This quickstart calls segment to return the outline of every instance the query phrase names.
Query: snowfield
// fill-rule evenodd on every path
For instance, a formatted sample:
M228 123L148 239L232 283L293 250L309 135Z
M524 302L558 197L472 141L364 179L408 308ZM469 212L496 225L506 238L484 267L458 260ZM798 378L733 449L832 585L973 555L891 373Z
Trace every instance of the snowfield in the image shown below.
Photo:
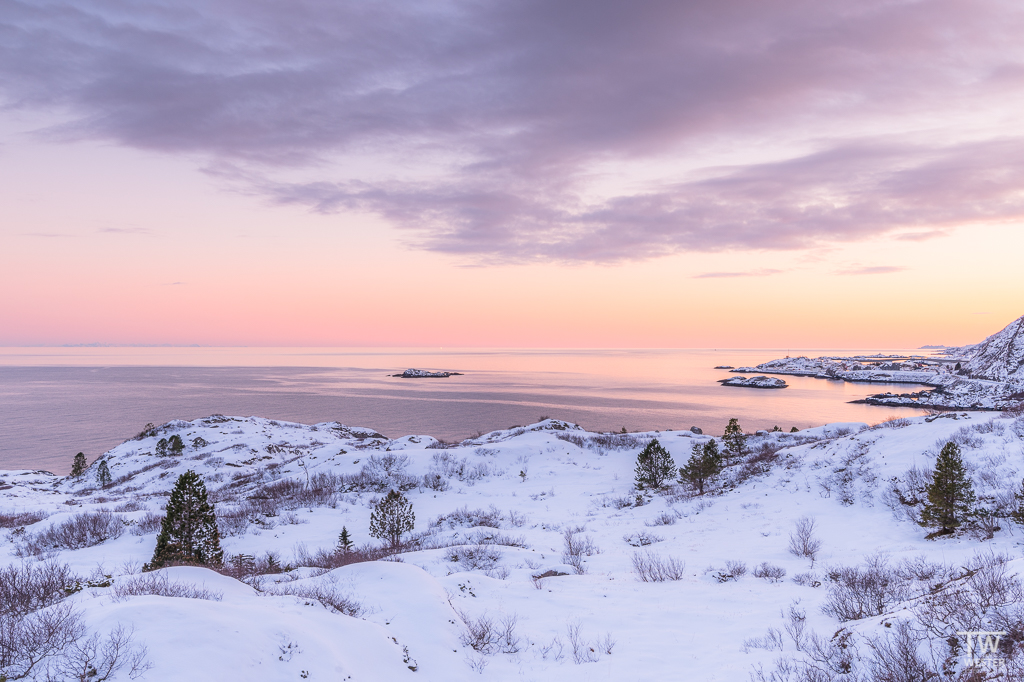
M695 445L712 437L683 431L596 435L554 418L448 445L426 435L387 439L372 430L331 423L308 425L221 415L152 428L103 455L114 481L107 489L96 488L97 459L79 480L38 471L0 471L0 566L68 565L80 578L79 589L63 603L80 610L89 631L104 634L121 625L146 652L147 680L705 680L769 679L780 658L800 663L840 641L865 666L877 643L899 634L902 621L921 626L927 595L973 584L974 576L997 573L1020 589L1020 529L1009 519L1024 470L1024 416L974 412L892 420L879 425L834 424L792 433L761 431L747 438L747 455L733 459L712 492L699 497L682 484L655 493L634 489L637 452L656 437L681 467ZM228 571L183 566L141 574L153 551L162 508L177 477L190 468L202 476L217 508ZM995 523L975 523L953 537L928 540L912 498L945 441L958 442L981 505L995 514ZM415 532L401 552L381 560L344 564L333 551L343 525L369 554L369 519L373 505L391 489L403 489L416 514ZM902 570L901 582L851 619L836 609L841 570L872 565ZM81 547L56 546L47 529L96 511L111 523ZM951 655L941 631L964 624L949 617L917 641L922 657L940 661ZM814 559L789 551L799 520L813 521ZM1019 594L1011 590L979 617L986 628L999 608L1021 610ZM187 445L182 455L158 455L158 442L177 433Z

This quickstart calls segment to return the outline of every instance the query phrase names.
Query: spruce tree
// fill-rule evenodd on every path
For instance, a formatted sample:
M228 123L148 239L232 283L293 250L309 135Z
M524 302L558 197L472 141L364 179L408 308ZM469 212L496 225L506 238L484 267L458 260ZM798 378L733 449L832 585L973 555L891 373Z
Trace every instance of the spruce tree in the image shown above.
M83 452L80 452L75 455L70 475L76 478L81 477L87 469L87 462L86 457Z
M722 459L718 449L716 440L712 439L706 443L693 443L691 450L691 455L685 466L679 469L681 479L696 487L699 494L703 495L708 484L722 472Z
M738 418L731 418L726 428L722 439L725 446L726 451L733 456L739 456L743 454L745 441L746 437L738 423Z
M97 470L97 483L103 488L105 488L112 483L112 477L106 460L101 460Z
M371 514L370 529L370 535L375 538L387 540L392 548L398 547L401 542L401 537L404 533L412 531L414 527L415 517L411 504L400 491L391 490L375 507Z
M354 544L347 529L344 525L339 536L337 544L337 551L341 553L345 553L351 550Z
M207 565L220 565L223 561L214 507L208 501L206 486L201 478L192 470L188 470L178 478L169 498L152 560L144 569L153 570L172 563Z
M645 447L638 456L635 472L635 480L638 488L648 488L659 489L671 478L675 476L676 466L671 456L665 448L661 446L657 439L653 439Z
M181 438L178 434L173 434L168 441L167 446L169 454L174 456L178 456L182 454L184 450L184 444Z
M932 481L926 488L927 501L921 514L922 522L926 525L939 527L938 535L952 533L970 514L975 500L975 496L957 445L950 440L942 449L937 459Z

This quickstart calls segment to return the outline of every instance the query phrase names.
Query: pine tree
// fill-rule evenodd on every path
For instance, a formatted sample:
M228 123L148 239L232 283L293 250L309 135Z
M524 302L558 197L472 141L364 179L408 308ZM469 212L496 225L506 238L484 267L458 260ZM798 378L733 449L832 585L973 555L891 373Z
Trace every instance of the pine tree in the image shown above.
M731 456L739 456L743 454L745 441L746 437L743 432L736 418L731 418L726 428L722 439L726 450Z
M957 445L953 442L947 442L937 458L932 481L926 488L927 500L921 515L922 521L925 525L940 527L939 534L947 534L953 532L970 515L975 498L971 482L968 477Z
M80 452L75 455L70 475L76 478L81 477L87 469L87 462L86 457L83 452Z
M159 456L166 456L167 454L168 441L166 438L162 438L157 442L156 449L156 454Z
M411 504L400 491L391 490L375 507L371 514L370 529L370 535L375 538L387 540L393 549L401 544L401 537L404 533L412 531L414 527L415 517Z
M97 470L97 483L103 488L105 488L112 483L112 477L106 460L101 460Z
M662 487L666 482L676 474L676 466L671 456L665 448L661 446L656 438L648 443L638 456L635 472L635 480L638 488L650 488L657 489Z
M208 502L206 486L201 478L192 470L188 470L178 478L169 498L152 560L145 568L150 571L172 563L208 565L220 565L223 561L214 507Z
M178 434L173 434L167 442L167 448L170 455L177 456L181 455L184 450L184 444L181 438Z
M354 544L347 529L344 525L339 536L337 544L337 551L341 553L345 553L351 550Z
M680 469L680 478L698 489L698 493L703 495L708 484L721 473L723 467L721 458L716 441L713 439L703 444L698 442L693 444L691 450L691 455L685 466Z
M790 433L795 433L799 432L799 429L797 427L793 426L790 431Z

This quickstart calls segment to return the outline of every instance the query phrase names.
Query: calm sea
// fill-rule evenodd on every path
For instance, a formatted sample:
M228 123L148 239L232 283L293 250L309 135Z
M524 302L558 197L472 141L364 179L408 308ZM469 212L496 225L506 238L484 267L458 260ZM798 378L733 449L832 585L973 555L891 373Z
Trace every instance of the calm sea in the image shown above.
M731 376L716 365L751 365L785 355L843 355L902 352L890 349L742 350L593 350L225 348L0 348L0 469L37 468L66 474L75 453L83 450L91 459L140 431L145 424L220 414L264 417L308 423L327 421L370 427L390 437L423 433L450 440L550 417L568 420L591 430L684 429L696 424L708 433L721 433L730 417L737 417L744 429L807 427L835 421L877 422L893 414L893 409L848 403L887 388L788 376L789 389L767 390L722 387L715 380ZM387 376L411 368L464 372L462 377L411 380ZM918 389L904 384L901 391Z

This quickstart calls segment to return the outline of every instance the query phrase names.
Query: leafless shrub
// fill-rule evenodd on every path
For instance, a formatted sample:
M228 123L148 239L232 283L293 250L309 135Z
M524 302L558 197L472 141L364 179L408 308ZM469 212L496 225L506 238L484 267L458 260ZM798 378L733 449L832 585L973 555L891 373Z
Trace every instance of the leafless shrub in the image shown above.
M145 505L137 500L133 499L125 502L115 507L114 511L119 512L134 512L146 509Z
M683 579L685 572L685 563L671 556L664 558L649 550L642 552L634 552L632 559L633 570L641 582L657 582L674 581Z
M150 595L214 601L222 601L223 593L218 591L202 588L190 583L171 581L166 572L151 572L131 576L115 581L110 592L114 602L126 601L129 597Z
M907 620L896 621L888 636L868 638L867 642L872 654L867 660L867 665L870 682L914 682L940 678L937 670L920 656L920 648L923 638Z
M783 638L781 632L775 628L769 627L766 633L763 637L756 637L745 639L742 646L743 653L749 653L749 649L760 649L770 651L779 650L783 650Z
M816 522L813 518L805 516L796 521L794 532L789 535L789 552L795 556L810 559L812 566L822 545L822 541L815 536Z
M46 663L74 645L86 632L80 613L67 603L57 605L24 615L0 614L0 679L20 679L34 677L44 672Z
M984 446L984 440L976 435L973 429L969 427L962 427L951 435L948 440L953 442L965 449L970 448L979 448ZM941 439L936 443L937 451L941 451L941 448L947 443L947 439Z
M722 583L737 579L747 573L747 567L745 563L738 561L727 561L725 570L720 570L716 571L711 567L704 573L713 572L715 577L718 582Z
M393 553L391 548L381 547L368 544L343 552L321 549L311 554L302 544L295 549L294 566L314 568L324 572L332 570L349 564L383 560ZM398 547L398 551L402 551L402 547Z
M822 583L820 581L817 575L811 572L807 572L794 575L792 579L795 584L807 587L820 587Z
M24 511L26 512L6 513L0 512L0 528L20 528L34 524L46 519L48 515L40 511Z
M430 527L447 527L451 529L458 527L469 527L484 526L494 528L502 528L503 515L496 506L491 505L488 510L481 509L469 510L467 505L448 513L440 515L429 523Z
M569 622L567 625L567 638L572 648L573 662L578 665L591 662L597 662L600 658L600 644L597 642L589 642L584 640L581 635L581 624L578 619Z
M915 523L920 521L920 507L926 499L926 490L932 479L933 473L931 469L913 467L905 472L902 476L891 479L887 488L881 495L882 502L890 509L897 520L905 520Z
M267 594L282 595L290 595L309 600L314 600L329 610L338 613L354 617L358 617L365 612L365 608L357 601L338 587L336 581L329 581L321 580L317 582L300 584L290 583L277 584L273 589L266 592Z
M909 419L904 417L890 416L885 420L877 424L876 427L897 429L904 428L911 425L912 421Z
M503 554L491 545L475 545L471 546L461 546L452 548L447 557L449 561L457 563L465 570L489 570L495 568L502 558Z
M741 577L747 573L747 565L741 561L726 561L726 569L733 578L737 578Z
M423 476L423 485L427 488L439 492L447 491L450 487L449 481L438 473L434 472L429 472Z
M471 463L466 457L458 458L449 452L435 453L432 457L431 472L448 479L455 478L470 485L483 478L499 473L494 464L486 461Z
M514 654L520 652L520 639L515 631L518 621L518 616L514 614L503 617L499 622L498 633L498 645L501 653L508 654Z
M490 655L498 651L501 634L493 619L485 613L476 618L457 610L457 612L467 629L460 635L460 641L464 646L468 646L479 653Z
M821 609L825 614L836 618L843 622L883 614L893 605L907 599L909 595L908 582L889 566L887 561L881 554L868 558L864 567L835 567L828 570L827 577L830 582L828 598Z
M125 529L123 516L106 512L86 512L77 514L62 522L53 524L47 528L33 534L26 534L16 541L15 554L20 557L38 556L48 551L65 549L72 550L93 546L121 536Z
M591 537L583 534L585 529L581 527L567 528L563 533L564 547L562 558L563 562L573 567L575 572L582 575L586 573L586 567L583 563L582 556L591 556L600 552L599 548L595 545Z
M144 516L138 519L134 520L130 527L131 534L141 536L158 532L162 525L164 515L151 512L147 512Z
M49 667L47 680L87 680L91 682L102 682L110 679L124 669L129 679L136 679L151 667L146 661L148 651L144 645L133 645L134 629L118 625L102 638L98 632L73 642L53 662Z
M806 627L806 611L802 609L795 602L788 608L787 621L784 626L785 630L792 640L796 649L801 650L803 645Z
M51 560L39 563L10 564L0 569L0 614L19 617L55 604L65 599L80 581L67 565Z
M1001 528L998 517L990 510L986 509L979 509L976 513L968 527L968 531L972 537L980 541L991 540Z
M638 547L648 546L664 540L663 537L644 531L640 531L627 534L622 537L624 541L631 546Z
M761 578L771 583L779 583L787 573L784 568L765 562L763 562L754 568L752 575L757 578Z
M662 511L660 514L644 524L649 527L654 527L666 525L674 525L678 519L674 513L667 511Z
M630 434L603 434L587 436L582 436L574 434L559 433L555 436L560 440L571 443L582 449L590 450L602 454L611 450L617 451L637 449L645 446L649 439Z

